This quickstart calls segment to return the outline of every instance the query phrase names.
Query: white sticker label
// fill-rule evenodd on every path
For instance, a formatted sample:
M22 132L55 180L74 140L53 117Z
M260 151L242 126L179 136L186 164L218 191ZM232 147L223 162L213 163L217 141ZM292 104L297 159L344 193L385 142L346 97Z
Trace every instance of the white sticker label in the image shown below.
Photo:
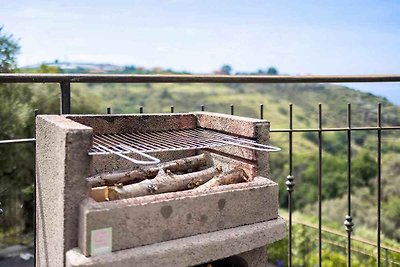
M108 228L99 229L91 231L91 256L93 256L112 252L112 227Z

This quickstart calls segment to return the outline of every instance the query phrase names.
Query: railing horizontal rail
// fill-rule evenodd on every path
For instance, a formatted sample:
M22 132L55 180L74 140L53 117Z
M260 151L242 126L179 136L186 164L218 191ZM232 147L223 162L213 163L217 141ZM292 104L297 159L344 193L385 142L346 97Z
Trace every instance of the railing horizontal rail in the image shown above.
M345 127L341 128L324 128L320 129L316 128L308 128L300 129L302 128L294 129L271 129L270 132L278 133L299 132L320 132L318 131L327 132L347 131L349 130L353 131L376 130L400 130L400 126L388 126L386 127L355 127L349 128ZM0 140L0 144L16 143L31 142L35 142L35 138L27 138L23 139L18 139Z
M332 83L387 82L400 82L400 74L361 75L314 75L296 76L274 75L187 75L165 74L157 75L153 74L143 75L113 74L38 74L16 73L4 73L0 75L0 83L59 83L63 82L78 83Z
M23 139L14 139L4 140L0 140L0 144L3 144L18 143L35 142L37 140L34 138L27 138Z
M349 128L345 127L341 128L321 128L323 129L315 128L294 129L271 129L270 132L285 132L283 133L292 132L320 132L318 131L327 132L348 131L348 130L355 131L366 131L371 130L369 131L380 130L400 130L400 126L387 126L383 127L355 127Z

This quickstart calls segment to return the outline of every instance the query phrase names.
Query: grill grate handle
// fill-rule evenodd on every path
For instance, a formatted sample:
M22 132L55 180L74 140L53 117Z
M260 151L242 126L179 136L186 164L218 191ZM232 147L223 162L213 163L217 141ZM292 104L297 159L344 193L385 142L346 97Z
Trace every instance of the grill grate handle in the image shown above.
M138 154L150 160L148 161L137 160L128 156L127 156L120 152L115 151L106 147L102 145L99 145L97 146L104 150L109 152L110 154L114 154L127 160L132 162L136 164L145 165L149 165L161 163L159 159L128 146L123 144L122 144L118 146L120 147L127 150L127 151Z

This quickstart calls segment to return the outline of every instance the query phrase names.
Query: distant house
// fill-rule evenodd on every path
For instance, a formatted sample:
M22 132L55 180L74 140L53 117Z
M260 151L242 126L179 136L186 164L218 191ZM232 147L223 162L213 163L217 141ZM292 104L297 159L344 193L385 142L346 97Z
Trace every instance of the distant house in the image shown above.
M115 65L111 64L107 64L87 63L63 62L60 62L56 60L56 61L49 63L44 62L44 63L26 66L22 68L25 69L38 69L43 64L51 67L55 67L67 72L84 72L97 73L116 72L120 72L124 70L124 66Z

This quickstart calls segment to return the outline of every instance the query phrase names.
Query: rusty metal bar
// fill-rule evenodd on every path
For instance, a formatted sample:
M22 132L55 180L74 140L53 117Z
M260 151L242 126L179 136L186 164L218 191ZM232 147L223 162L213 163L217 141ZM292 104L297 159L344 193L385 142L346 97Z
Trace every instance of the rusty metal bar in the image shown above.
M274 75L270 76L266 75L178 75L174 74L162 75L155 75L151 74L147 75L106 74L49 74L5 73L0 75L0 83L60 83L64 82L73 83L337 83L380 82L400 82L400 74L359 75L315 75L293 76Z

